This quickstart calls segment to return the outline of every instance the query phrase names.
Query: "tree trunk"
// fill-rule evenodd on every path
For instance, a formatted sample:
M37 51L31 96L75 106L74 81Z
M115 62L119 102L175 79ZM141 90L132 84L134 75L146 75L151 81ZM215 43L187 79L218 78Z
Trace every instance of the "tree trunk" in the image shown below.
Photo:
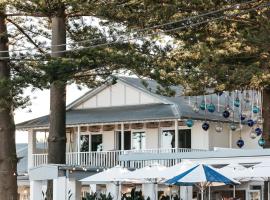
M10 83L10 68L6 59L2 59L4 60L0 60L0 200L17 200L17 161L15 141L15 129L13 112L12 103L12 99ZM8 39L6 23L6 18L4 9L0 11L0 57L8 57L10 53L2 51L8 51Z
M59 164L65 164L66 144L66 132L65 128L66 124L65 125L66 119L66 82L59 80L54 80L50 86L50 123L48 143L48 163ZM64 46L57 46L57 45L66 43L66 21L64 11L64 9L61 9L58 14L52 18L52 57L56 58L59 57L63 57L66 53L57 53L57 51L62 51L67 48ZM49 181L47 187L47 199L52 200L53 196L53 185L52 181Z

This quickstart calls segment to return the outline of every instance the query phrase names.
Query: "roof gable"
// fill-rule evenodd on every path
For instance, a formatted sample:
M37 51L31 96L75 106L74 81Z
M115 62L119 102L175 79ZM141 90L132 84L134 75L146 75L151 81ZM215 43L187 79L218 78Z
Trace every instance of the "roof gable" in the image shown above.
M69 105L67 106L67 110L74 109L84 109L104 107L124 106L137 105L149 104L158 103L170 103L167 99L153 93L148 90L141 84L132 82L131 80L138 80L140 79L129 78L125 78L119 77L114 84L108 83L101 86L95 89L90 91Z

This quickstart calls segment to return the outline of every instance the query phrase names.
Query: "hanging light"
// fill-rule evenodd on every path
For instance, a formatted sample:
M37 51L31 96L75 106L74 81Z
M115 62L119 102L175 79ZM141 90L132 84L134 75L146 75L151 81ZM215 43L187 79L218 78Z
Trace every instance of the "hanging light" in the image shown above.
M249 119L248 121L247 119L247 124L249 127L253 127L254 123L255 122L251 119Z
M243 121L246 119L246 115L242 113L241 115L240 113L240 120Z
M266 143L265 139L261 137L258 141L259 146L264 147Z
M237 127L235 123L231 123L230 125L230 129L233 131L234 131L238 128Z
M259 136L262 134L262 129L259 127L258 126L255 130L256 135Z
M237 96L234 101L234 106L236 107L240 107L240 100L238 96Z
M221 123L220 122L216 125L215 129L217 133L219 133L223 131L223 127Z
M262 124L263 122L263 118L262 117L258 117L257 120L257 122L258 124Z
M260 112L260 108L259 107L255 105L255 107L254 105L252 111L254 114L258 114Z
M236 143L239 148L242 148L244 145L244 141L241 137Z
M192 119L188 119L187 121L186 119L186 125L187 127L191 127L195 124L194 123Z
M207 110L211 113L215 112L215 105L212 103L211 103L207 105Z
M202 129L206 131L208 130L210 126L209 123L205 122L202 124Z
M198 111L200 110L197 102L195 102L193 106L193 111L196 113L200 112Z
M252 128L250 133L250 137L251 139L255 139L257 136L257 135L254 129Z
M228 118L230 116L230 112L228 110L224 110L222 114L224 118Z
M249 103L250 101L250 96L248 92L246 92L244 99L246 103Z
M204 100L202 100L200 105L200 109L203 110L205 110L206 106L206 104Z

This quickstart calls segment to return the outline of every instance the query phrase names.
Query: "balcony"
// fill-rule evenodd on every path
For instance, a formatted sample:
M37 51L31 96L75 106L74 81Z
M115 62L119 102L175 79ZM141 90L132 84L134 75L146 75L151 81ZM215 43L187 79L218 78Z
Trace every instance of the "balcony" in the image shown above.
M151 153L149 154L169 153L175 153L198 152L204 152L208 150L195 149L183 148L172 148L170 149L155 149L133 150L124 150L110 151L88 152L70 152L66 153L66 165L77 166L97 168L109 168L113 167L117 165L122 165L129 168L138 168L143 167L152 163L156 163L157 162L163 165L168 166L172 166L181 160L174 159L168 160L146 161L140 162L142 161L134 161L122 162L118 160L120 155ZM34 167L44 164L47 164L47 154L33 154L33 163Z

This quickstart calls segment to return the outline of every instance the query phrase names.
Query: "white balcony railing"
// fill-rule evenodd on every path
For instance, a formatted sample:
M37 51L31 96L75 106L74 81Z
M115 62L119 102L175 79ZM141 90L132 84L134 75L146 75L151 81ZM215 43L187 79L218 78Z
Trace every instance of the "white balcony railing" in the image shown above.
M178 148L164 149L155 149L133 150L121 150L111 151L89 152L70 152L66 153L66 164L69 165L80 166L93 167L110 168L121 164L126 167L133 168L138 168L143 167L152 163L153 162L157 162L166 166L171 166L180 161L177 160L169 160L149 161L139 162L133 161L122 163L120 163L119 158L120 155L127 154L151 153L155 154L164 153L175 153L198 152L207 151L205 150L198 149ZM47 159L47 154L33 154L33 162L34 166L38 166L43 164L47 164L48 160Z

